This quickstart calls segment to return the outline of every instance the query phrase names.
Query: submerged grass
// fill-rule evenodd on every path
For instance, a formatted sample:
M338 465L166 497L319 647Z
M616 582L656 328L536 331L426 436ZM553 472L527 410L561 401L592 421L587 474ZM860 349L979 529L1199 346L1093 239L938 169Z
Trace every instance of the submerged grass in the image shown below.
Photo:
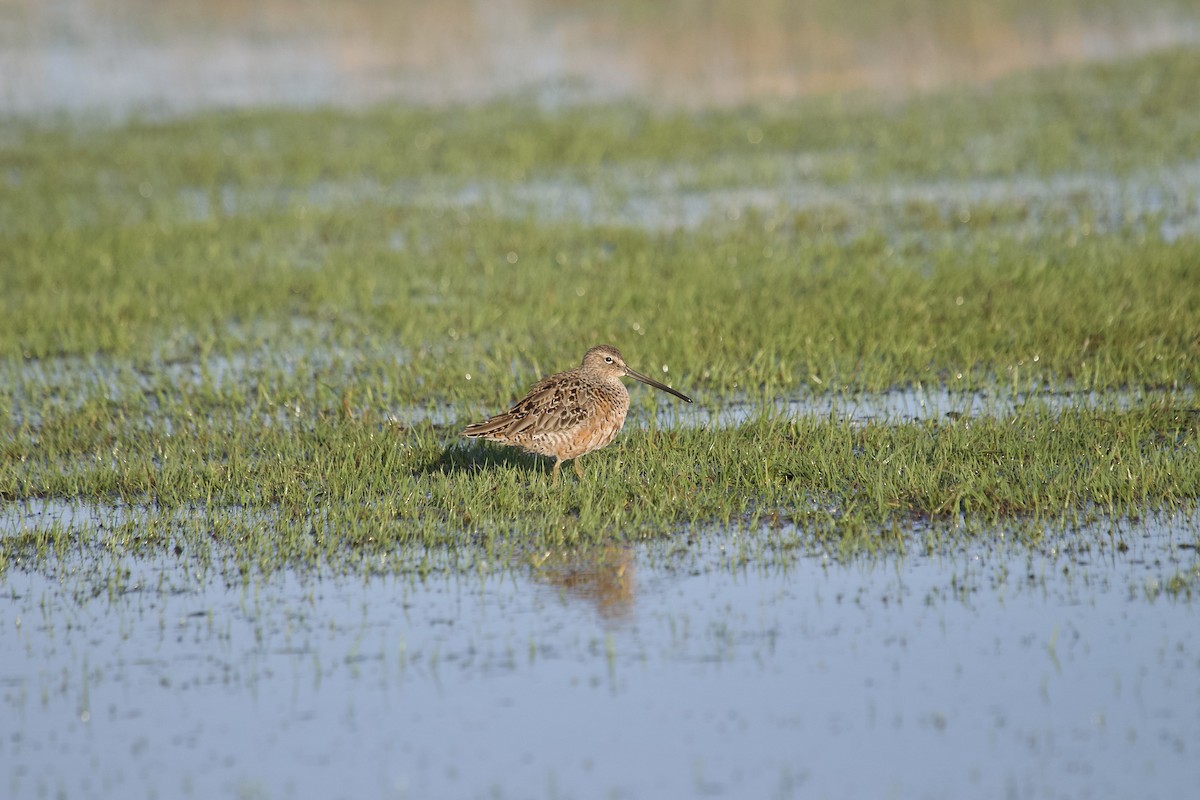
M184 187L219 202L229 190L270 187L299 191L352 179L388 182L460 177L518 181L562 172L599 180L616 164L652 171L664 164L685 164L701 175L736 158L748 169L737 181L761 184L778 178L776 156L802 157L814 167L811 177L826 182L908 177L960 179L1098 169L1120 173L1200 158L1200 114L1193 103L1200 51L1178 49L1134 59L1015 75L983 88L971 87L897 101L872 94L836 95L785 105L710 112L663 111L632 105L548 108L522 101L442 108L386 107L355 113L338 110L212 113L173 121L135 121L115 129L9 121L3 127L5 182L0 184L0 204L8 227L40 227L39 220L62 216L75 223L83 205L99 219L158 219L180 210L182 198L173 191ZM82 200L99 193L106 199L95 206Z
M799 235L756 220L716 233L657 234L473 218L469 225L413 213L403 222L330 214L313 233L293 220L274 218L164 231L156 227L52 234L44 241L9 241L11 263L28 265L6 281L6 314L0 325L0 351L12 366L23 360L110 354L124 361L186 360L200 365L244 351L280 348L297 355L336 344L352 359L356 341L405 361L397 376L407 402L507 398L533 374L573 366L587 346L606 340L618 344L643 371L667 367L698 392L840 386L876 390L917 380L1047 382L1092 390L1132 385L1196 385L1200 348L1200 291L1194 278L1200 242L1124 234L1032 241L982 235L982 241L897 249L880 240L848 243ZM389 252L387 242L399 229L405 238L432 240L417 252Z
M65 418L61 427L23 428L4 454L5 462L22 466L1 476L0 496L7 500L34 497L111 504L146 512L115 537L129 547L206 549L215 543L233 545L243 558L269 563L385 556L408 547L501 541L521 547L574 546L688 530L696 524L755 528L764 524L799 528L822 546L868 552L897 545L879 532L928 523L958 526L967 518L972 531L1081 521L1096 514L1125 518L1151 508L1186 506L1200 496L1200 442L1196 409L1165 404L1128 411L1057 411L1035 406L1009 418L862 425L835 419L760 417L732 429L630 430L620 444L585 459L585 480L550 489L544 462L503 449L462 444L455 431L427 424L410 427L326 415L290 426L248 427L232 419L197 422L159 417L150 425L132 425L119 414ZM57 541L53 538L5 539L6 560L29 556Z
M398 552L468 542L566 546L673 533L696 526L793 526L841 553L890 547L915 525L1037 526L1195 503L1200 494L1195 389L1200 382L1200 240L1186 228L1188 213L1139 197L1101 209L1067 191L1050 206L1022 202L1020 180L1081 170L1102 184L1157 170L1189 175L1200 155L1200 109L1182 99L1200 79L1200 56L1176 51L1116 64L1067 69L898 102L863 97L820 100L780 109L664 114L625 106L547 111L518 102L468 108L216 114L115 127L4 121L0 141L0 501L52 500L125 510L103 527L18 527L0 540L0 567L64 552L89 531L115 550L208 553L216 543L237 552L241 570L295 562L384 563ZM538 376L575 365L586 346L606 341L620 346L632 364L690 392L712 411L735 399L761 401L749 422L724 428L629 430L618 445L584 460L587 479L550 491L540 462L508 451L459 443L457 425L509 402ZM971 391L1160 389L1159 400L1122 408L1031 407L1001 418L863 423L772 414L775 397L827 391L878 391L915 382ZM963 182L983 176L1014 177L1012 198L879 200L890 222L843 203L725 209L704 199L713 187L782 190L880 180ZM620 225L589 214L587 203L624 203L669 172L662 204L699 192L700 225ZM555 198L582 179L599 187L577 213L563 212ZM514 197L542 195L542 213L513 213ZM635 392L635 414L645 417L650 400Z

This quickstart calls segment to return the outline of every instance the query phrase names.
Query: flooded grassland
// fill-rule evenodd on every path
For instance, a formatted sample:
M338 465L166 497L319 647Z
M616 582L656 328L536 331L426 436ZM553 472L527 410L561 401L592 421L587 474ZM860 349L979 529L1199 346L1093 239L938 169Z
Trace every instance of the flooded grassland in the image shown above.
M554 108L524 98L460 107L213 111L119 122L9 118L0 123L0 780L5 796L664 797L675 796L1170 797L1196 785L1200 728L1200 555L1200 333L1200 55L1179 48L898 98L856 93L732 110L650 110L634 101ZM540 376L575 365L590 344L617 344L635 367L697 398L687 409L637 386L625 433L552 490L545 461L458 438L461 425L504 407Z

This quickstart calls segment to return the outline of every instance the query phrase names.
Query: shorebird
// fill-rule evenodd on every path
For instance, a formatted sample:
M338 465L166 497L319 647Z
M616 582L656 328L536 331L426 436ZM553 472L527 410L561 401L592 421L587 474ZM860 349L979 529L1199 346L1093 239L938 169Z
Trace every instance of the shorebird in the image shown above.
M620 379L627 376L671 394L689 403L691 398L628 367L619 351L610 345L599 345L588 350L579 367L544 378L506 412L466 427L461 434L465 437L485 439L520 448L530 452L555 458L551 486L557 485L561 462L573 459L576 473L582 480L583 474L578 461L581 456L610 444L623 426L630 402L628 392Z

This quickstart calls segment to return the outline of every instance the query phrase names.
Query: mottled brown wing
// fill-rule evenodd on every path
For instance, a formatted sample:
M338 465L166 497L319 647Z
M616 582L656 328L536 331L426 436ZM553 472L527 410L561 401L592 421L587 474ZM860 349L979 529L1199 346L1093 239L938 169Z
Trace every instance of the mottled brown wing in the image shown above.
M507 412L468 426L463 432L463 436L512 440L529 438L571 428L579 424L587 418L590 406L586 401L586 386L573 376L556 375L545 379L537 384Z

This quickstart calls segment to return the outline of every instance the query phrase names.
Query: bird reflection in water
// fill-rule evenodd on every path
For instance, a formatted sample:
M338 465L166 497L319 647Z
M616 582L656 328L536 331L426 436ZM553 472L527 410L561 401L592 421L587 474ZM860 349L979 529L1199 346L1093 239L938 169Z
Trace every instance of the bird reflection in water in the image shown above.
M533 557L532 564L535 578L558 588L564 595L593 603L602 620L621 621L629 619L633 614L635 598L635 569L631 550L625 547L610 545L603 547L545 551Z

